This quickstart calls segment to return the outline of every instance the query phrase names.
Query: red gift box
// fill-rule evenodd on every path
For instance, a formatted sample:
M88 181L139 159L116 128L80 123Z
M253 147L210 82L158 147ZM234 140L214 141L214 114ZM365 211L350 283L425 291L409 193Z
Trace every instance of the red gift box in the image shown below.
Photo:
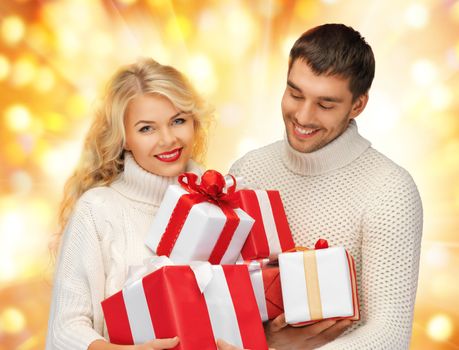
M175 349L198 350L216 350L215 339L219 338L242 348L266 350L267 345L261 320L259 315L247 267L239 265L209 265L204 267L205 273L198 276L191 266L165 266L132 283L119 292L103 301L102 305L110 341L117 344L139 344L157 338L170 338L179 335L180 343Z
M268 265L266 259L262 259L262 261L256 261L244 262L249 268L250 276L255 294L261 318L263 322L275 318L284 312L281 286L280 281L279 266Z
M277 259L278 254L293 249L295 246L283 205L279 192L275 190L240 190L235 193L239 196L240 204L240 208L250 215L255 221L255 222L243 247L241 253L243 260L250 260L269 257L271 259Z

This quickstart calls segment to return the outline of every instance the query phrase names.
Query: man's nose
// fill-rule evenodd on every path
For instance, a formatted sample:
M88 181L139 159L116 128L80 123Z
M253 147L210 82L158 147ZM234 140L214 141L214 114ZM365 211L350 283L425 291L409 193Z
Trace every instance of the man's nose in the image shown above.
M314 115L315 113L314 109L312 105L309 101L305 101L297 111L295 114L296 121L301 125L305 126L313 123L315 119Z

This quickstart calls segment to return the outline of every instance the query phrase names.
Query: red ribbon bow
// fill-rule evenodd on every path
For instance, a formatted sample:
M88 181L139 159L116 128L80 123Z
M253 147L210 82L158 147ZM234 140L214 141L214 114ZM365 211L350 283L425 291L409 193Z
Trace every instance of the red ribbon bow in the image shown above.
M207 170L201 177L201 182L197 184L198 176L193 173L184 173L178 176L178 181L182 188L191 194L202 194L204 200L220 206L225 204L234 209L240 207L238 196L235 195L236 181L234 177L230 175L233 180L233 184L227 188L226 192L223 191L225 187L226 183L224 176L216 170Z
M179 176L178 181L182 188L186 190L188 194L182 195L178 201L172 213L167 226L156 249L157 255L163 255L170 256L172 250L193 205L205 202L209 202L220 207L227 219L227 220L211 253L207 260L213 264L219 264L224 255L239 224L240 219L233 209L240 207L238 197L235 193L236 181L233 176L233 184L224 192L226 183L223 175L214 170L208 170L202 175L200 184L197 183L198 177L195 173L184 173Z

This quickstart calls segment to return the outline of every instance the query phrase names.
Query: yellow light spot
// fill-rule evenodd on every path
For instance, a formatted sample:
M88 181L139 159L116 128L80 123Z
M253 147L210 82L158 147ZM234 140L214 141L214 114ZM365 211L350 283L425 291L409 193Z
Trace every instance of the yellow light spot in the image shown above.
M36 77L34 81L34 86L37 91L42 92L46 92L50 91L53 87L55 83L55 77L53 72L50 68L46 67L42 67L37 70Z
M8 162L9 163L13 166L21 166L25 163L26 157L26 153L25 155L24 151L21 146L16 142L10 142L5 145L5 155Z
M73 171L79 159L81 148L80 142L73 142L60 145L57 148L49 150L42 155L40 163L44 172L50 177L53 184L55 184L56 188L61 188L67 178Z
M414 81L418 84L422 86L428 86L433 83L437 76L437 70L433 63L426 59L422 59L415 62L412 66L411 71L411 75Z
M456 1L452 7L451 8L450 13L453 20L459 23L459 2Z
M18 104L8 107L4 113L7 127L14 131L19 132L27 130L31 124L31 116L29 110L25 106Z
M171 18L168 22L166 26L166 32L169 38L175 41L185 40L190 37L191 31L191 24L187 18L182 16L176 16Z
M189 60L187 72L191 80L203 91L210 93L215 90L217 82L216 81L214 72L214 68L210 60L204 55L196 55Z
M296 37L292 36L288 36L284 41L282 47L282 51L285 57L288 58L290 53L290 51L296 40Z
M20 332L25 328L26 322L24 314L18 309L13 307L8 307L1 312L0 317L0 328L3 332L12 334L16 334Z
M54 132L59 132L63 130L64 126L64 117L57 113L51 112L47 114L46 114L44 118L45 120L45 125L46 129L47 129Z
M29 57L25 56L18 59L13 65L11 75L11 81L13 85L21 87L26 85L30 83L35 78L36 70L36 65L33 59Z
M418 3L414 3L416 4L412 4L406 9L405 14L405 20L408 25L414 28L421 28L425 27L429 19L429 14L428 10L425 5L420 4Z
M442 314L437 314L429 320L427 327L427 333L429 337L436 341L444 341L448 340L451 336L453 332L453 326L451 318L449 316Z
M432 106L435 110L443 110L449 107L451 104L453 100L453 95L450 89L446 88L446 87L441 85L437 85L432 88L430 92L430 98Z
M7 16L3 21L1 25L1 33L4 41L8 44L12 45L16 44L23 38L25 31L25 26L23 21L20 17L16 16Z
M88 112L88 103L82 95L76 94L68 98L67 102L66 103L66 110L68 114L78 119L87 117L86 113Z
M225 20L225 26L226 32L225 34L227 46L227 55L236 59L242 56L251 45L254 37L258 37L257 29L250 14L240 8L236 10L233 10L226 15Z
M0 55L0 81L5 80L8 76L10 72L10 64L8 58L3 55Z
M97 56L103 56L111 54L114 50L114 45L110 36L102 32L97 32L92 35L89 44L89 51L93 54Z
M67 57L73 56L79 52L81 48L81 38L79 38L77 33L76 33L70 29L63 28L59 28L57 35L58 42L57 42L59 50L61 54Z
M137 0L117 0L117 2L123 5L125 5L129 6L134 4L137 3Z
M300 1L302 2L297 2L297 4L294 13L298 15L300 19L305 20L315 19L315 18L319 16L319 6L318 2L314 1Z

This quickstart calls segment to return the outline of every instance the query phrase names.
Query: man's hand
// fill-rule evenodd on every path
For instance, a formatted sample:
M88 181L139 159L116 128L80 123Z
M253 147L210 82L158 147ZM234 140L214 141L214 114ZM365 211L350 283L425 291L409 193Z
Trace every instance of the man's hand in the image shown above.
M281 315L265 324L265 332L269 347L279 350L288 349L290 350L299 349L303 350L314 349L327 343L335 339L345 331L353 322L349 320L342 320L338 321L330 320L319 321L311 325L299 327L292 327L285 322L285 315L281 313Z

